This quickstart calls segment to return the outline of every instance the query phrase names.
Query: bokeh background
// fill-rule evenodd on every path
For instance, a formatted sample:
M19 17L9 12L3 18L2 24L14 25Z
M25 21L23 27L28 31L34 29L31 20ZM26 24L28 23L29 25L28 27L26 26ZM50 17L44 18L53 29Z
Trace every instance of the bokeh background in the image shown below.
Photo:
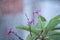
M14 35L12 34L8 35L10 36L6 35L6 33L9 27L12 27L13 31L16 33L25 40L27 35L30 33L24 30L22 30L16 29L16 26L21 25L26 25L27 24L27 20L25 16L25 12L30 20L32 17L32 12L37 9L41 10L40 15L44 16L47 20L47 22L52 18L57 15L60 15L60 0L12 0L14 1L10 0L0 0L0 40L20 40Z

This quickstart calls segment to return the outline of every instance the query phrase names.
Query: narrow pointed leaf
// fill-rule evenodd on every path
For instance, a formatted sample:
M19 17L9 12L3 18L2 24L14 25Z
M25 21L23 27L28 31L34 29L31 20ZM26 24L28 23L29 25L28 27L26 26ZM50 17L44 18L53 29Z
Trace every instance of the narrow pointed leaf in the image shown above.
M41 18L39 16L38 21L38 26L42 31L43 27L43 24Z
M47 20L42 16L40 14L41 21L45 22Z
M53 28L52 31L56 30L60 30L60 27L55 27L57 28Z
M53 35L48 37L51 39L56 40L60 40L60 35Z
M47 35L52 36L56 35L60 35L60 32L54 31L50 31L50 33L49 31Z
M55 28L56 26L56 25L60 24L60 20L57 20L51 23L47 26L47 30L50 30Z
M28 31L30 32L29 27L25 26L17 26L16 28ZM41 30L31 27L31 32L36 33L34 34L38 34L40 31Z
M42 33L46 35L47 34L49 30L51 30L56 27L56 25L60 24L60 19L59 21L60 15L57 16L51 19L44 30L44 33Z
M58 40L60 39L60 32L52 31L48 33L48 35L49 39Z
M46 29L51 29L55 27L56 25L60 23L60 19L59 21L60 15L57 16L51 19L46 27L48 28Z

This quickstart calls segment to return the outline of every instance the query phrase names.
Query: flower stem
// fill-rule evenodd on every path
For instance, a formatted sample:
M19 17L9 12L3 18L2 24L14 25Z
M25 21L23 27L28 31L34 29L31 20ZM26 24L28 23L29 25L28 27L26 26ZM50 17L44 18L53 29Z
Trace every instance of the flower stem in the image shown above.
M14 32L11 32L21 40L24 40Z

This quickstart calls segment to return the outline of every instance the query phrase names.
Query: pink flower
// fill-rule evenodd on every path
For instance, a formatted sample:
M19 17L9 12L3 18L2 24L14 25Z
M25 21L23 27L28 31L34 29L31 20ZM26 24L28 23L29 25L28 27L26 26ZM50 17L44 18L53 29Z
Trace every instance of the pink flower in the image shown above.
M8 36L11 32L12 34L12 28L9 28L8 32L7 30L7 34Z
M35 14L39 14L40 10L36 10L32 13L34 14L37 13Z
M28 21L29 24L33 24L34 23L34 19Z

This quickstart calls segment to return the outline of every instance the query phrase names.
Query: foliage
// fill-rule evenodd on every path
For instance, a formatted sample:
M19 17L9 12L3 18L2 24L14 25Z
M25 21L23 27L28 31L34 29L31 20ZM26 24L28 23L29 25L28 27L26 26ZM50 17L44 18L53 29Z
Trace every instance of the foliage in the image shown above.
M38 15L37 27L35 24L29 24L31 25L27 24L27 26L17 26L16 28L24 30L31 32L32 33L28 35L26 39L27 40L60 40L60 32L56 31L56 30L60 30L60 27L57 27L58 24L60 24L60 15L58 15L53 18L49 21L47 25L46 25L45 26L43 22L45 22L45 25L46 23L47 22L46 19L42 16ZM31 26L31 30L30 28ZM32 35L31 36L31 34L32 34Z

